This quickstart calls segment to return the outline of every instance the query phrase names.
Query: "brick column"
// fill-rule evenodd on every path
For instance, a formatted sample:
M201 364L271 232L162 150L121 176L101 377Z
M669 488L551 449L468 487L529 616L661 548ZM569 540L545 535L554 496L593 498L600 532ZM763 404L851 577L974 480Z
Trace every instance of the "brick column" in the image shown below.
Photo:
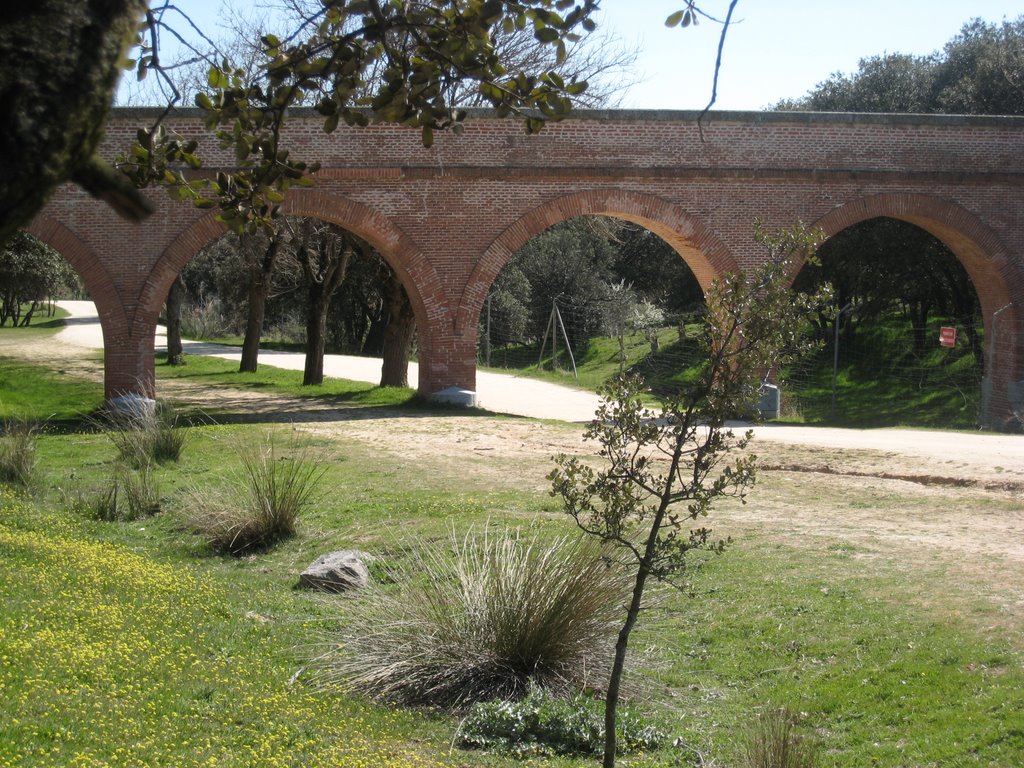
M1016 418L1015 413L1024 412L1024 372L1020 371L1021 364L1018 341L1020 337L1018 316L1013 303L1008 303L985 318L985 375L982 382L982 406L979 420L981 426L996 430L1014 429Z
M107 313L100 308L100 319L103 330L104 350L104 393L107 400L124 395L135 394L151 398L155 397L154 342L155 334L155 321L136 320L131 326L118 320L119 313Z
M418 389L421 395L428 397L442 390L452 387L476 391L476 341L475 332L472 337L457 337L449 332L443 335L432 334L428 345L423 344L424 339L421 333L421 339Z

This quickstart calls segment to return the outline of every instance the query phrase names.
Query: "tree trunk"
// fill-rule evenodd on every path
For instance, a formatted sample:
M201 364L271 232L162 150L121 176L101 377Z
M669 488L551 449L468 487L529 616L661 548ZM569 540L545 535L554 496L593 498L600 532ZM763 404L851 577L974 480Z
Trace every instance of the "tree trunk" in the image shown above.
M323 283L311 283L308 295L308 309L306 327L306 352L302 386L321 385L324 377L323 366L325 349L326 325L329 303L329 297L324 298Z
M927 323L930 307L927 302L911 302L909 306L909 313L911 318L913 338L913 348L915 353L920 356L924 354L928 346L927 331Z
M253 254L249 258L249 277L247 319L239 372L256 372L258 365L258 356L265 316L266 302L270 292L273 270L281 239L276 233L271 236L269 244L259 260Z
M22 317L20 324L21 327L27 327L30 323L38 305L37 301L32 301L30 304L28 309Z
M632 596L625 622L618 634L613 665L606 694L605 705L605 741L602 768L615 768L617 741L616 727L617 715L617 707L625 664L629 637L636 623L640 611L648 573L646 559L641 564L637 573Z
M246 327L243 342L239 372L256 372L258 364L258 356L265 314L266 299L269 292L267 285L261 281L251 280L249 285L248 296L248 306Z
M178 275L170 288L166 302L167 328L167 360L169 365L176 366L184 364L181 330L181 314L185 289L181 276Z
M398 277L393 275L387 287L387 296L389 321L384 333L382 373L380 386L389 386L408 387L408 368L412 342L416 331L415 318L411 303Z
M310 242L314 235L311 229L306 229L298 254L308 284L307 334L303 386L320 385L323 381L323 362L325 347L327 317L331 298L344 279L353 251L353 245L348 239L321 232L317 242ZM323 243L325 237L330 239Z

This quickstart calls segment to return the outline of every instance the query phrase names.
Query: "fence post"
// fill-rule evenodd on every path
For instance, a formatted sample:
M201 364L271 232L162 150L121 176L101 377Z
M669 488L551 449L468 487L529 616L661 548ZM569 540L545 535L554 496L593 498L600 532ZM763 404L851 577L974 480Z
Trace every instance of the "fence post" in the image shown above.
M831 407L831 420L835 421L837 414L837 380L839 349L839 334L842 317L852 306L852 302L848 302L837 314L834 323L834 350Z

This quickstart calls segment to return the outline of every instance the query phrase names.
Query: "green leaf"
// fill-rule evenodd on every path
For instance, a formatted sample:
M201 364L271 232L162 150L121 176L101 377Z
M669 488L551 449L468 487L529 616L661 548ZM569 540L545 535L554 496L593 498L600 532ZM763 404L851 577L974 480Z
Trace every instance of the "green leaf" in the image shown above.
M480 14L485 24L492 25L500 18L504 11L505 3L501 0L486 0L481 9Z
M559 40L559 32L555 29L551 27L546 27L541 29L536 30L534 34L535 39L544 44L549 44Z
M683 9L670 14L665 21L665 26L670 27L676 27L682 22L685 11Z

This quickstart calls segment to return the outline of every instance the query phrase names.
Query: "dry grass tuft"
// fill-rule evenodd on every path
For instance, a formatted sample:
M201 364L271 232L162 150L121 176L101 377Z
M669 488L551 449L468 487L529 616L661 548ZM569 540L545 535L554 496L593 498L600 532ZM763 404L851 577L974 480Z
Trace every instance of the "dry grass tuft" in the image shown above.
M185 527L199 534L217 551L238 555L266 549L294 535L298 518L313 501L325 468L322 460L302 448L295 448L291 456L279 456L272 438L268 438L264 443L241 452L243 471L230 490L218 493L205 489L188 494L183 515Z
M599 544L578 538L563 537L546 542L512 533L477 535L471 532L461 540L453 539L451 551L430 550L414 559L416 571L393 574L398 589L371 588L356 600L331 649L319 659L325 678L379 699L406 704L433 704L458 707L479 701L522 698L533 684L559 695L605 685L630 583L626 573L606 560Z

